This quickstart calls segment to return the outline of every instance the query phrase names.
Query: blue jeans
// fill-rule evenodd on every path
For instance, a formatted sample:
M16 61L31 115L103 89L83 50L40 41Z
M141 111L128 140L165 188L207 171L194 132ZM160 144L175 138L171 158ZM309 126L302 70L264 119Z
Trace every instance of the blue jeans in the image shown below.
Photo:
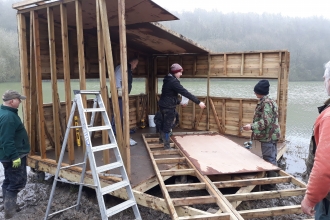
M324 198L323 200L318 203L317 204L315 207L315 220L329 220L330 218L329 211L330 207L330 203L328 199Z
M25 187L27 180L26 161L26 156L24 156L21 160L21 164L22 165L17 168L13 168L12 165L13 165L12 161L8 162L2 162L4 168L5 178L3 182L2 187L3 192L5 191L9 191L14 193L18 193L20 191Z
M264 160L269 162L276 166L277 166L277 159L276 161L277 155L277 143L275 142L261 142L261 146L262 154Z

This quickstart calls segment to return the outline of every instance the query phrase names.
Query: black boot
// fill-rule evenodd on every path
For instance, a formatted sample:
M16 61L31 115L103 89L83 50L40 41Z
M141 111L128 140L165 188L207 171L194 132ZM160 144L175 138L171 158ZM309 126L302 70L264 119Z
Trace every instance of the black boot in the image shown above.
M162 137L164 144L164 150L169 150L171 149L170 144L170 137L169 133L163 133L162 131Z
M4 206L5 215L5 219L9 219L13 217L16 212L16 206L17 194L16 192L6 191L5 195Z
M266 191L276 190L277 188L276 189L276 184L266 184L268 185L265 185L261 188ZM277 175L279 174L275 171L268 171L267 173L267 177L270 178L279 176Z
M159 135L159 144L162 144L163 143L162 132L160 130Z

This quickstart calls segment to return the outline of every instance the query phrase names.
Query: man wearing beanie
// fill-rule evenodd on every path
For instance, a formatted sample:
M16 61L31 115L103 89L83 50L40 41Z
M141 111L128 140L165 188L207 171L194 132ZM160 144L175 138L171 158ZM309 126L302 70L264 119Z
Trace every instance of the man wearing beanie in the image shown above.
M275 101L268 96L269 90L270 85L268 80L261 80L254 86L254 91L256 96L259 100L255 110L255 112L252 124L247 124L242 128L247 131L252 130L251 140L257 140L261 142L261 147L263 159L277 166L277 142L280 137L280 127L278 123L278 107ZM274 171L268 171L267 174L268 177L275 177L279 175ZM269 190L274 189L276 185L273 184L269 185L265 185L263 189Z
M180 64L174 63L170 69L170 73L165 76L163 80L162 93L160 99L158 103L161 114L163 119L160 129L161 136L163 141L165 150L171 149L170 146L170 134L173 124L173 122L176 116L176 106L181 103L178 98L178 94L181 94L200 106L202 108L206 107L204 103L199 100L193 95L184 88L180 83L179 79L182 75L183 69Z

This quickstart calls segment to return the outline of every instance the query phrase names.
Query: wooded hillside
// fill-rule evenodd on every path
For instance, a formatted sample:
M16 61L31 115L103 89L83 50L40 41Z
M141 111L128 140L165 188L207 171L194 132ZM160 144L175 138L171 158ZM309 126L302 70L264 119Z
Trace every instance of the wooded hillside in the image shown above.
M287 49L291 52L290 81L305 80L322 80L324 69L323 65L330 60L330 20L318 17L300 18L285 17L280 15L268 14L259 15L254 13L234 13L226 14L216 11L209 12L201 9L198 9L193 12L181 12L183 13L171 12L181 19L179 21L161 22L166 26L175 31L193 40L203 46L215 52L234 52L264 50L272 50ZM13 2L17 2L19 0L0 0L0 82L19 80L20 77L19 70L16 12L11 6Z

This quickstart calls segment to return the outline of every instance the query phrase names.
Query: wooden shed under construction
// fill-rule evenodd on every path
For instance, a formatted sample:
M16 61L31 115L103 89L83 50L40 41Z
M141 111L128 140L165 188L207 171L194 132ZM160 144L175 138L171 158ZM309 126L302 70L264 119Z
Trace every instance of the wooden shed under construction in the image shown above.
M257 195L250 197L256 199L298 195L303 194L305 185L283 171L280 171L281 176L272 180L264 178L265 170L251 174L255 180L248 182L239 174L215 175L211 178L195 169L185 154L180 153L179 157L185 157L186 166L181 159L157 161L164 164L170 163L172 171L166 172L164 181L172 176L191 175L203 180L203 184L195 185L192 189L205 189L210 192L212 198L200 198L195 200L175 201L175 209L172 200L164 194L164 199L146 194L147 190L159 184L163 192L166 187L162 183L157 171L152 169L152 164L156 159L148 154L166 155L163 152L154 153L149 149L162 147L152 143L155 139L154 135L141 133L156 132L151 127L135 133L141 140L141 147L145 152L146 160L134 158L142 155L141 151L131 153L135 150L130 147L130 129L139 127L141 119L147 120L147 115L152 115L157 111L158 87L158 79L167 74L172 63L179 63L185 69L182 78L206 79L207 95L197 97L207 104L207 109L201 110L191 102L186 108L178 107L180 114L180 131L191 132L205 131L228 135L236 140L243 141L250 136L250 132L242 132L240 128L252 119L257 100L244 98L218 97L210 95L210 83L216 79L277 79L277 101L279 108L279 121L281 128L281 146L279 155L283 154L285 147L288 78L290 59L290 53L285 50L220 53L214 53L155 22L179 19L150 0L27 0L13 4L17 11L22 89L27 98L23 105L23 119L29 135L32 148L28 160L28 165L37 170L54 174L59 156L69 114L71 109L73 89L86 90L86 82L91 79L99 81L99 89L107 107L109 116L113 116L116 124L116 139L137 200L138 204L168 213L174 219L239 219L284 214L301 213L297 206L288 208L239 213L234 209L243 201L249 200L248 196L243 196L238 193L250 193L256 185L290 182L301 188L289 192ZM145 78L145 90L143 94L129 96L127 88L127 57L137 56L139 60L138 68L134 70L134 78ZM123 126L120 119L114 69L117 64L122 64L123 92ZM69 135L67 164L74 164L84 150L75 145L74 130ZM221 209L215 215L190 207L198 202L203 203L217 203ZM72 167L61 172L61 176L71 181L77 180L81 173L81 167ZM42 81L50 80L52 89L52 103L44 103ZM236 192L237 197L232 196L229 200L218 190L223 187L239 187L241 191ZM119 181L120 175L104 175L102 184L109 184ZM110 163L112 155L109 151L103 151L100 161L105 164ZM94 134L95 140L105 144L109 141L105 133ZM64 82L64 100L60 100L58 82ZM72 80L79 80L79 88L72 88ZM125 195L119 191L111 194L125 199ZM145 160L149 165L143 165L146 170L137 170ZM86 182L92 182L91 177L87 173ZM85 99L85 105L91 105L91 100ZM177 145L177 153L182 151ZM229 182L220 184L220 180ZM181 186L186 189L190 187Z

